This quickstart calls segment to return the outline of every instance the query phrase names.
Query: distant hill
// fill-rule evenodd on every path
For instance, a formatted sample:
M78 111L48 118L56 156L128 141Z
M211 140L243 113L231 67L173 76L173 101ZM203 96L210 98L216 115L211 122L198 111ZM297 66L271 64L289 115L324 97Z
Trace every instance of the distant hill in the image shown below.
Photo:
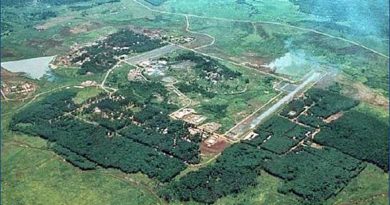
M389 10L388 12L389 4L388 0L335 0L331 1L327 0L289 0L293 3L299 6L299 10L305 13L314 15L329 19L329 22L337 23L341 22L348 23L353 30L365 34L384 35L386 38L388 34L388 26L383 26L388 24Z

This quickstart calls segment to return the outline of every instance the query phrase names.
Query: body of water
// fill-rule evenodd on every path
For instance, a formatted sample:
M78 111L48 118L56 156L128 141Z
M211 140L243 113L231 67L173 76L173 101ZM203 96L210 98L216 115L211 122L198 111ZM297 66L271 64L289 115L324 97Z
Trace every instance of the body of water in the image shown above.
M50 70L49 63L56 57L54 56L51 56L47 57L42 57L27 59L15 61L3 62L1 63L1 67L2 67L9 71L14 72L20 72L24 73L31 78L35 79L39 79L43 77L45 75L51 75Z

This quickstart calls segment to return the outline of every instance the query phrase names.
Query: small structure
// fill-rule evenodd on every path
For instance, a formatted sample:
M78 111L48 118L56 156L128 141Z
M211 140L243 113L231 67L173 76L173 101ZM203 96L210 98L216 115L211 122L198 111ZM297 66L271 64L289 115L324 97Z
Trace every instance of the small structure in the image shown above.
M137 64L139 67L143 68L146 74L149 75L157 75L162 76L164 75L164 71L168 68L167 67L168 62L165 60L145 60L147 61L143 61Z
M86 87L88 87L97 86L97 85L96 81L95 81L88 80L83 82L82 81L81 86Z
M298 113L295 111L291 110L290 112L289 110L288 116L294 116Z
M196 113L194 109L190 108L185 108L181 109L170 114L171 117L175 119L180 119L184 118L184 116L191 114Z
M185 116L181 119L188 123L195 125L198 125L205 121L207 118L207 117L200 115L194 114L190 114Z
M103 112L99 109L101 108L96 107L94 109L94 113L100 113Z
M2 88L2 92L5 94L27 94L35 91L35 87L34 84L26 82L22 83L23 82L19 82L16 84L11 84L11 85L4 83L3 82L1 86Z
M143 78L142 73L140 69L131 69L128 74L127 77L129 81L136 81L143 80Z
M224 139L223 135L215 134L212 135L205 140L204 141L204 142L207 147L211 147L217 143L223 141L224 141Z
M145 61L141 61L143 62L138 63L138 66L142 68L146 68L151 66L151 61L147 60Z
M189 133L192 135L198 134L202 134L202 130L195 128L192 127L188 128Z
M209 147L210 147L214 145L218 140L219 139L215 136L212 136L208 138L203 142Z
M253 132L248 133L243 139L246 140L251 140L258 136L259 134L256 133L252 131Z

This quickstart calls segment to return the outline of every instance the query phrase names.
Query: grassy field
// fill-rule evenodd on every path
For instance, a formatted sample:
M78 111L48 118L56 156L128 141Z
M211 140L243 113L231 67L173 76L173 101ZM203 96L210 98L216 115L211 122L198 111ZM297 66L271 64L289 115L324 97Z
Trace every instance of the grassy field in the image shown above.
M387 184L388 178L387 174L377 167L370 164L360 174L349 183L347 187L342 190L338 195L327 200L325 204L330 205L355 204L360 205L367 204L384 205L388 203L388 188ZM257 186L235 196L231 196L220 199L216 204L222 205L223 204L249 204L253 205L264 204L280 205L289 204L304 204L299 201L297 197L293 195L284 195L277 192L282 183L279 179L272 176L265 172L262 172L261 176L258 177L260 184Z
M134 69L134 67L129 65L130 64L123 63L122 64L113 70L107 79L106 84L107 86L111 87L118 88L118 85L123 84L125 84L127 81L128 83L128 74L131 69Z
M101 88L93 87L86 87L79 91L74 99L73 99L76 104L82 104L88 99L94 97L103 92L104 92Z
M388 204L389 199L388 194L388 175L377 167L373 165L369 164L357 177L350 182L348 186L341 191L337 196L332 198L327 201L327 204L331 205L332 204L337 205L346 204L350 204L363 205L368 204L383 205Z
M284 204L295 205L300 204L297 197L293 195L284 195L277 192L278 187L283 183L278 179L263 171L258 178L259 183L256 187L250 188L246 191L235 196L231 196L223 198L217 201L216 204L221 205L246 204L244 205L257 205L261 204L266 205L286 205Z
M161 204L159 200L150 190L139 188L143 186L137 184L144 177L135 175L133 176L126 176L111 170L100 170L83 172L66 162L53 152L46 149L46 141L28 136L17 135L13 135L11 139L3 140L2 157L2 204L108 204L123 204L130 201L134 204Z
M248 0L242 1L226 0L219 0L211 2L206 0L199 0L188 2L169 0L157 8L147 4L144 4L158 10L176 13L193 14L205 19L210 18L218 18L226 22L234 20L258 22L273 22L297 26L303 28L310 28L339 37L344 37L361 43L367 46L388 54L388 41L386 38L388 31L381 26L388 23L383 21L389 15L387 10L388 6L388 2L383 0L378 0L366 2L364 0L357 4L353 1L331 2L325 0L321 0L314 2L303 0L291 1L287 0L269 1L264 0L260 1ZM371 8L369 12L365 12L367 6Z
M171 0L164 3L161 7L161 9L179 13L189 13L209 17L216 17L232 19L247 20L254 20L273 21L277 20L283 22L304 20L306 16L301 14L298 10L298 8L288 1L284 0L279 0L271 2L269 1L248 1L247 4L243 3L241 4L233 0L224 1L226 0L219 0L211 2L206 0L197 0L189 2Z
M47 148L47 142L40 138L12 132L7 127L12 115L2 115L2 141L1 158L2 186L1 199L2 204L105 204L125 204L130 201L134 204L164 204L155 194L151 187L155 186L154 182L149 179L145 176L139 174L127 175L115 170L109 170L100 169L92 171L82 171L64 160L53 152ZM8 112L15 112L18 106L10 106ZM2 106L6 105L2 101Z

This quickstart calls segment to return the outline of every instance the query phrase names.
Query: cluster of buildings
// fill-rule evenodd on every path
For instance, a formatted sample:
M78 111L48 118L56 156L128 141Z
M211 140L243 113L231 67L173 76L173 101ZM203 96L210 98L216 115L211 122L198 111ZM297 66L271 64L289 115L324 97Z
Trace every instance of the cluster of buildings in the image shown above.
M36 88L35 88L34 84L26 82L21 83L9 85L10 84L2 83L1 86L1 91L3 95L16 94L27 94L35 91Z
M165 60L145 60L147 61L143 61L137 64L138 67L142 68L147 75L152 76L152 75L159 76L163 76L165 71L166 71L168 62Z
M200 115L196 114L196 112L194 109L190 108L182 108L184 109L180 109L170 114L170 117L177 120L182 120L190 124L197 126L199 125L207 119L207 117Z
M176 111L170 114L170 117L177 120L182 120L190 124L194 125L194 127L189 128L189 130L191 134L201 134L204 139L204 143L209 147L213 146L216 142L217 143L222 136L219 134L217 132L221 126L219 123L213 122L206 123L202 124L207 118L207 117L197 114L195 110L191 108L183 108L181 109Z
M59 66L68 66L72 64L73 59L75 59L80 56L86 53L87 53L87 51L82 49L83 47L79 44L75 43L72 47L71 45L71 51L69 54L62 56L57 56L54 61L50 66L50 67L54 69L58 67ZM91 60L87 57L81 61L74 63L74 65L79 66L80 66L86 61Z
M175 44L184 44L192 42L196 38L189 36L184 36L180 35L178 36L162 34L164 33L160 30L156 30L144 29L142 31L143 35L147 36L152 39L160 39L166 41L168 41Z
M142 74L142 70L137 68L138 69L131 69L128 74L127 77L128 80L131 81L139 81L144 79Z

